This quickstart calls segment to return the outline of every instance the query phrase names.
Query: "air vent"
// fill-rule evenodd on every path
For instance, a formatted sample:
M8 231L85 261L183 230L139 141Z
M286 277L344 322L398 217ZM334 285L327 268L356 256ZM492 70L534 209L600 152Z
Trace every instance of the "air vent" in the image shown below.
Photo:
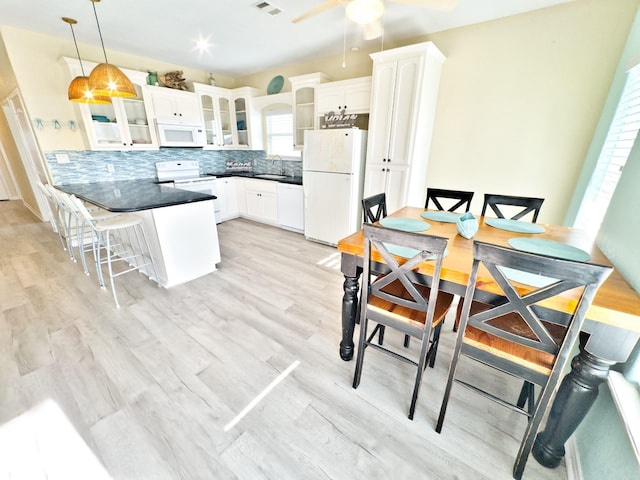
M254 5L256 8L272 16L276 15L282 12L282 10L267 2L262 1L255 4Z

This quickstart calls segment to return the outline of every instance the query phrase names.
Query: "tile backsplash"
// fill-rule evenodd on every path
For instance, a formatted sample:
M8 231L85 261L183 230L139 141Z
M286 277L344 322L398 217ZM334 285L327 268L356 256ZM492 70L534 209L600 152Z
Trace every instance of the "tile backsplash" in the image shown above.
M252 170L261 173L280 173L280 160L273 161L267 158L264 150L207 150L187 148L163 148L153 151L51 151L44 153L55 184L95 183L99 182L138 179L156 179L155 163L172 160L197 160L200 164L200 174L217 173L225 173L228 163L250 165ZM302 162L283 160L282 168L289 174L302 176ZM56 156L61 154L68 156L69 162L59 163Z

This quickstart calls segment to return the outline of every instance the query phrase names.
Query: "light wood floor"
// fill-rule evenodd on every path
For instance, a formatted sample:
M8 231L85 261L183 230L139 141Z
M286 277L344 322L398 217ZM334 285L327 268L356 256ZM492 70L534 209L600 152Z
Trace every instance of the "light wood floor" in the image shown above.
M101 291L94 276L84 277L80 265L72 263L48 224L39 222L18 202L5 201L0 203L0 478L25 479L330 479L509 479L526 419L455 386L442 435L434 431L454 335L447 320L435 369L426 372L414 422L407 419L414 369L373 351L367 351L361 385L356 391L351 388L354 362L343 362L338 355L342 285L338 255L333 248L306 241L301 235L239 219L218 225L223 259L217 272L182 286L164 290L136 272L116 279L121 308L115 309L110 291ZM224 431L233 419L295 361L301 363L235 425ZM544 469L531 457L524 474L527 479L566 479L565 463L555 470ZM401 343L401 335L388 332L386 342ZM519 384L498 384L517 393Z

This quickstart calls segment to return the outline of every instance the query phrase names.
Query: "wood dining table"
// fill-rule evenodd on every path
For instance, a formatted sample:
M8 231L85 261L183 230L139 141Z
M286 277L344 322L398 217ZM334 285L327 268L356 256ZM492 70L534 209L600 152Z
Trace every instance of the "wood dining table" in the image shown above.
M547 467L557 467L565 454L565 443L586 415L597 397L599 385L607 379L610 368L617 363L625 362L640 337L640 296L615 269L599 289L589 310L580 336L579 353L572 359L570 371L564 378L553 402L544 431L538 434L532 453L537 461ZM425 221L429 226L420 233L448 238L447 254L442 263L440 290L464 296L473 261L473 240L510 247L509 240L516 238L535 238L557 242L575 247L589 255L589 263L612 265L596 245L594 240L583 231L566 227L540 224L545 230L539 233L522 233L493 227L488 224L489 218L478 217L478 229L473 238L467 239L458 234L456 223L425 219L422 214L429 211L422 208L405 207L389 216ZM346 361L352 359L354 352L353 334L358 314L359 279L362 272L364 245L364 236L361 230L339 241L337 249L341 254L341 271L344 276L342 308L342 339L340 345L340 357ZM571 314L576 303L577 292L560 297L544 307ZM484 291L489 299L501 291L495 284L480 276L477 283L480 300ZM428 285L433 271L433 262L424 262L417 271ZM385 264L381 261L372 267L374 272L385 272Z

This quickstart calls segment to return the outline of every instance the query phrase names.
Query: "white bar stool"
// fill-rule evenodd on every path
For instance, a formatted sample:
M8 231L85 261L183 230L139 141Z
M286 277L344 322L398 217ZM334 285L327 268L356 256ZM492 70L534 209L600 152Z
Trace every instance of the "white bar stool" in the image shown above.
M150 246L146 237L141 217L133 214L119 214L98 218L92 214L78 198L71 194L70 199L74 204L84 223L90 227L92 232L94 257L99 280L101 287L106 288L102 271L102 265L107 263L111 287L116 307L119 307L114 278L133 271L139 271L147 274L148 278L158 281L157 273ZM115 274L113 270L114 261L124 261L130 267ZM102 249L104 249L107 258L102 258Z

